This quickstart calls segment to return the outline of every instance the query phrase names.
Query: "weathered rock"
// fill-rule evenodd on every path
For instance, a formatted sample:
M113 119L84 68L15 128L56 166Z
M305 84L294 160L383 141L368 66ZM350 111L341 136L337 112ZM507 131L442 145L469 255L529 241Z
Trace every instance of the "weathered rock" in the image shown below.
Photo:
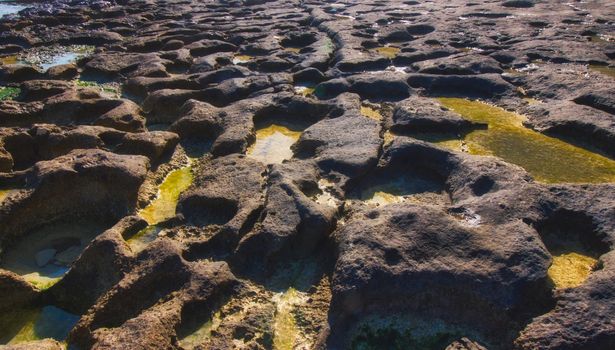
M390 129L395 133L413 132L417 133L426 132L459 133L476 125L470 122L456 114L447 110L435 101L424 98L415 97L411 97L400 102L396 107L393 114Z
M138 189L145 177L149 164L147 158L140 156L124 156L98 150L77 150L53 160L39 162L26 171L4 176L14 182L20 182L26 186L24 191L10 202L2 202L0 217L3 223L0 236L3 242L14 240L35 227L57 220L67 219L87 215L94 215L100 218L119 218L133 210Z

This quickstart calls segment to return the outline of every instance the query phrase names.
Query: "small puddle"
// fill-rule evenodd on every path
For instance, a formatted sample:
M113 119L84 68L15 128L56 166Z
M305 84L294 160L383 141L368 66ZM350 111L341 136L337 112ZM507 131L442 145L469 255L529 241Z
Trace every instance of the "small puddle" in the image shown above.
M477 155L493 155L501 158L505 161L521 166L529 172L538 181L549 183L560 183L564 182L579 183L592 183L615 182L615 161L600 155L565 142L559 139L547 136L523 126L524 116L481 102L457 98L439 98L442 105L458 113L465 118L471 121L488 125L487 129L475 130L467 134L461 139L438 140L440 145L459 151L463 151ZM424 135L414 135L415 137L425 139Z
M126 240L128 244L133 252L139 252L145 249L149 243L155 240L158 236L161 230L162 229L155 225L150 225L143 229L138 232Z
M83 57L85 57L93 53L95 48L94 46L82 45L72 45L70 46L57 46L33 49L16 56L10 57L11 62L13 60L17 63L29 64L37 66L45 70L54 66L72 63Z
M189 187L193 180L192 167L189 165L170 172L161 184L159 188L157 197L147 206L140 211L138 214L152 226L175 216L177 203L179 199L180 194Z
M12 2L6 1L0 1L0 17L2 17L6 15L16 14L20 11L26 8L26 6L19 5Z
M109 227L101 224L87 222L89 223L61 223L51 224L26 235L13 246L6 249L0 267L20 275L27 281L40 289L46 289L61 279L88 244L99 234Z
M291 287L285 292L276 294L272 299L276 306L275 317L273 327L274 331L273 346L274 350L293 350L298 337L298 329L293 311L296 306L304 304L307 298L304 294L299 292Z
M391 59L395 58L400 51L400 49L395 47L387 46L382 46L384 47L379 47L372 49L376 52L381 55L390 59Z
M198 324L182 325L188 329L193 330L192 332L182 337L180 335L179 344L182 349L194 349L198 346L202 344L204 340L210 338L213 330L217 329L221 323L221 314L219 310L207 321L203 324Z
M591 273L600 266L598 259L601 255L609 251L608 245L603 242L595 230L596 228L591 217L581 213L562 210L554 213L546 220L540 223L536 227L546 248L551 254L553 258L552 264L548 270L548 275L556 289L577 287L584 283Z
M247 155L252 158L260 161L266 164L278 164L293 157L293 152L291 147L299 138L302 132L293 130L281 125L276 124L272 124L264 128L256 130L256 140L247 150Z
M407 316L397 316L376 317L372 316L360 323L353 332L350 349L355 350L400 349L415 349L430 350L443 349L456 340L465 337L476 339L481 338L475 331L437 319L429 319Z
M232 63L236 65L246 63L253 59L253 57L249 55L235 55L232 60Z
M79 316L69 313L57 307L48 305L40 309L20 310L12 311L0 316L0 344L7 344L12 345L30 341L34 341L49 338L62 342L67 338L68 334L80 318Z
M435 181L409 171L405 175L391 176L393 177L384 176L384 179L374 181L370 184L360 189L358 198L368 204L380 206L391 204L404 202L437 203L444 203L446 196L441 185Z

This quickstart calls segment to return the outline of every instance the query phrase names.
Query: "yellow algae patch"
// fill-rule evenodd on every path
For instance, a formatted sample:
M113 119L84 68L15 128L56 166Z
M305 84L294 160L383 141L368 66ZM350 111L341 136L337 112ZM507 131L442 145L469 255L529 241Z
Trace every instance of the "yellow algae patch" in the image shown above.
M387 46L383 46L385 47L378 47L374 49L375 51L381 55L391 59L395 58L400 51L400 49L395 47Z
M590 69L602 74L606 75L612 78L615 78L615 68L606 66L592 65L589 66Z
M524 116L478 101L472 101L460 98L440 98L439 101L445 106L471 121L488 125L488 129L475 130L465 135L463 140L466 144L468 153L482 155L493 155L501 158L506 161L520 166L527 170L538 181L549 183L560 183L564 182L579 183L592 183L615 182L615 161L600 155L565 142L559 139L547 136L523 126Z
M298 54L299 54L302 48L298 47L285 47L284 50Z
M296 92L304 96L312 95L314 93L315 89L315 87L311 86L298 85L294 87L295 92Z
M4 65L8 65L15 64L19 63L18 57L15 55L10 55L12 56L7 56L0 58L0 62Z
M235 55L232 61L233 64L246 63L250 61L254 57L247 55Z
M554 283L557 289L564 288L570 288L579 286L587 279L598 263L598 260L589 256L582 255L577 253L572 252L553 257L553 262L548 271L548 275Z
M378 121L382 120L382 116L380 112L378 110L368 106L364 105L362 105L360 111L362 115L371 119Z
M4 201L4 199L5 199L10 195L12 191L10 190L0 190L0 203Z
M247 155L266 164L282 163L284 160L292 158L293 154L291 147L299 138L301 134L301 131L294 131L284 126L273 124L269 126L256 131L256 142L250 146L247 151Z
M189 187L193 180L193 176L191 166L187 166L173 171L169 173L160 186L157 198L152 201L149 205L140 211L139 215L151 225L153 225L170 218L175 215L176 207L180 194Z
M375 191L372 197L365 202L370 203L368 204L385 205L395 203L399 203L403 201L404 200L403 196L393 194L382 191Z
M391 131L389 130L388 130L383 134L384 145L386 145L390 144L394 140L397 135Z
M274 331L273 346L274 350L292 350L299 337L299 331L293 314L293 310L296 304L301 304L303 299L301 294L291 287L286 292L275 295L273 300L276 304L276 313L273 327Z

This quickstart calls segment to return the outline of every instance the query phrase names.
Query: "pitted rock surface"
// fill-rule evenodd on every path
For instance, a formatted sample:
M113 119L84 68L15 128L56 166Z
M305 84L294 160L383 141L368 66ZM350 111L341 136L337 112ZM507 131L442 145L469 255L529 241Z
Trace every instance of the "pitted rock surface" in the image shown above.
M461 1L184 0L36 1L0 2L0 6L22 6L21 11L0 18L0 349L305 349L615 349L615 182L615 131L615 3L604 0L567 2L551 0ZM469 135L489 135L495 124L506 132L527 129L565 142L564 149L587 155L604 175L600 181L542 182L530 170L489 148L501 140L489 139L477 150ZM517 113L521 118L506 126L502 120L476 121L444 102L478 100ZM505 150L516 156L535 151L528 146L506 144ZM94 235L69 234L55 227L71 227L77 232L98 228ZM566 164L554 150L553 161Z

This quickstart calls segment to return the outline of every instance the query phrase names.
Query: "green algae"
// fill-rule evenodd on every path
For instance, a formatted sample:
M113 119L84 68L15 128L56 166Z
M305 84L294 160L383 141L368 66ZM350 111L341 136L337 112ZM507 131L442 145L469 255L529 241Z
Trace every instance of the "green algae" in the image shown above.
M66 340L69 332L79 320L79 316L67 312L57 307L48 305L38 309L15 310L0 316L0 344L7 344L11 345L25 342L51 338L61 342Z
M600 155L532 130L523 126L523 116L505 110L482 102L456 98L440 98L439 101L445 106L471 121L488 125L487 129L475 130L467 134L456 143L446 139L440 142L441 146L462 150L458 147L465 147L468 153L479 155L491 155L499 157L508 162L521 166L526 170L538 181L549 183L592 183L615 182L615 161Z
M21 92L21 89L16 87L0 87L0 101L8 100L12 100L19 96Z
M276 350L292 350L294 347L298 337L299 330L293 312L294 307L298 304L302 303L302 294L292 287L283 293L276 294L273 299L276 304L276 310L273 328L274 332L273 347Z
M86 87L93 88L97 89L101 93L110 97L119 98L121 94L119 87L111 83L100 83L92 81L86 81L77 79L74 84L78 87Z
M248 149L246 154L250 157L260 161L266 164L270 164L281 163L285 160L292 158L293 154L291 147L300 137L301 131L292 130L285 126L272 124L256 131L256 141Z
M170 172L159 187L158 196L146 207L139 212L139 215L149 223L147 224L154 225L170 218L175 215L177 203L179 199L180 194L189 187L193 179L192 169L190 165Z

